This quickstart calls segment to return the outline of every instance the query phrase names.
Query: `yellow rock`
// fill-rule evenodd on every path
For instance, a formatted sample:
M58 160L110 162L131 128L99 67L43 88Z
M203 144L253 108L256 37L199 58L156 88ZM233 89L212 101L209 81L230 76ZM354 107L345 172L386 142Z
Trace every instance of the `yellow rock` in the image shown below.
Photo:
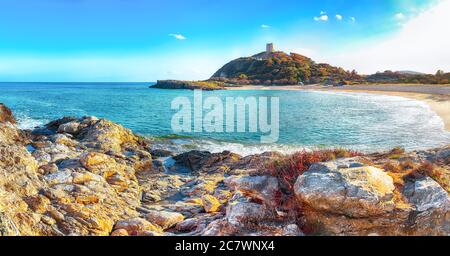
M42 195L37 195L26 198L26 201L30 208L37 213L45 213L49 204L50 204L50 200L46 197Z
M76 202L78 203L85 204L83 205L98 203L99 201L99 197L95 195L81 195L76 197Z
M123 229L127 231L129 235L137 235L142 232L145 231L153 231L157 232L162 233L162 231L161 227L157 226L142 218L133 218L131 219L118 221L116 224L115 229Z
M178 223L184 220L184 216L182 214L174 212L162 211L157 211L153 210L148 213L147 212L146 219L151 222L158 225L164 229L166 229L174 226Z
M80 162L86 169L90 170L94 167L98 165L106 162L109 160L109 156L106 155L101 153L93 152L89 152L89 153L82 155L81 159L80 157Z
M202 205L203 205L203 202L201 198L191 198L189 199L184 202L189 203L195 204Z
M111 236L129 236L128 232L126 231L128 230L122 229L118 229L114 230L111 234Z
M204 195L202 198L203 208L204 206L205 211L209 213L216 212L217 212L219 208L221 205L220 201L218 199L211 195Z

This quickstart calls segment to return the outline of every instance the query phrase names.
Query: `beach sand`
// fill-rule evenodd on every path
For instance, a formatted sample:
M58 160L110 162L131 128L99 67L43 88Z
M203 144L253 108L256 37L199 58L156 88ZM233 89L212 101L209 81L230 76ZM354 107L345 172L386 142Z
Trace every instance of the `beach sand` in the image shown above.
M429 105L431 109L441 117L444 123L446 131L450 131L450 86L422 85L357 85L337 87L314 85L310 85L306 86L253 86L229 87L226 89L235 90L305 90L328 91L357 92L377 94L398 96L423 101Z

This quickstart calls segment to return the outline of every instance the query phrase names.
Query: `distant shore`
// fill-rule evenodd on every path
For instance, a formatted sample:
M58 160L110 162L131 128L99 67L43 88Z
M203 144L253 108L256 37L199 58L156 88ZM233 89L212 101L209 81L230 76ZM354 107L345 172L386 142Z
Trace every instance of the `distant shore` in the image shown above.
M328 91L357 92L387 95L398 96L422 101L428 104L432 110L442 118L446 130L450 132L450 86L446 85L356 85L336 87L316 85L309 85L307 86L253 86L231 87L227 87L228 90L305 90Z

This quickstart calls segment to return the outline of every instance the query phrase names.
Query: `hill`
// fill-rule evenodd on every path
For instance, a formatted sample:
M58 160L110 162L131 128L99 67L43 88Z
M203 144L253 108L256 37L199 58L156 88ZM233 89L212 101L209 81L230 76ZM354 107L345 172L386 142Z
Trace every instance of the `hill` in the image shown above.
M314 84L337 85L360 84L450 84L450 73L445 73L440 70L434 75L421 73L413 71L385 71L370 75L359 75L355 70L351 71L347 71L340 67L336 67L326 63L317 63L310 58L296 53L292 53L288 54L281 51L273 51L273 45L268 43L268 50L249 57L242 57L231 61L215 72L211 78L204 81L191 81L159 80L155 86L151 86L152 88L173 89L195 89L216 90L231 86L250 85L303 85Z
M221 81L233 84L254 84L275 85L314 84L320 83L337 84L347 84L355 82L360 82L364 79L354 71L350 72L341 68L322 63L318 64L308 57L294 53L287 54L283 52L275 52L269 53L263 52L252 56L239 58L226 64L213 75L210 80Z
M408 71L410 72L399 71L395 72L391 71L386 71L380 72L372 75L366 76L365 80L370 83L386 83L393 84L391 83L420 84L450 84L450 73L444 73L443 71L439 71L434 75L430 74L426 74L415 72Z

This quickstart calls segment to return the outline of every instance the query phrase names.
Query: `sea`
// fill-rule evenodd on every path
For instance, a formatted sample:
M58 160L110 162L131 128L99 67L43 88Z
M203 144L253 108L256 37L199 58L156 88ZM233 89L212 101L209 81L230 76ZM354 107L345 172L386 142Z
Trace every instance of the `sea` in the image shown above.
M390 149L399 145L408 150L426 149L441 146L450 143L450 133L445 130L443 120L423 102L402 97L377 95L362 93L311 91L261 90L235 90L203 91L202 95L205 100L212 97L225 103L227 98L235 99L239 97L246 98L254 97L258 101L263 98L270 99L277 98L279 102L278 141L267 143L261 143L262 131L252 132L248 128L243 132L234 131L212 132L200 131L182 132L173 130L172 119L181 110L173 107L174 100L187 99L194 104L194 92L187 90L169 90L148 88L155 83L0 83L0 102L5 104L13 110L20 128L32 129L64 116L94 116L114 121L153 141L155 146L181 152L194 149L216 152L227 150L246 155L272 151L284 153L321 148L344 148L362 151L366 153ZM209 113L207 108L202 110L203 117ZM250 116L246 111L246 122Z

